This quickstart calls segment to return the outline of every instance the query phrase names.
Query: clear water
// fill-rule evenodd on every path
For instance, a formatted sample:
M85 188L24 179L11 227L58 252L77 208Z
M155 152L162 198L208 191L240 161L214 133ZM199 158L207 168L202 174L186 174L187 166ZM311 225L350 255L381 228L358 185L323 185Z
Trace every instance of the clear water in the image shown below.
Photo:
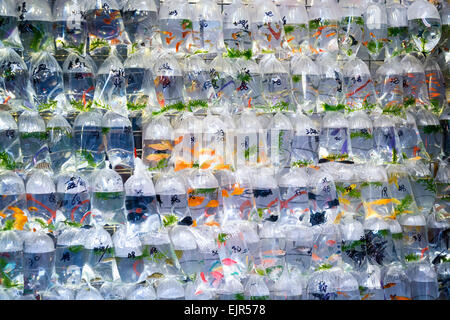
M59 172L61 168L71 157L73 153L73 139L72 132L71 128L59 128L53 127L55 128L47 128L48 134L48 145L50 154L51 164L53 171Z
M377 146L377 149L384 163L385 162L392 162L393 160L394 152L397 156L397 161L401 157L399 149L395 137L395 127L374 127L373 132L374 139Z
M262 79L261 75L257 74L251 74L248 70L244 69L238 75L238 81L236 83L236 97L241 99L242 103L242 107L250 105L255 106L261 106L265 104L262 95ZM250 81L242 81L242 77L244 74L246 78L248 74L250 77ZM241 77L241 80L239 80L239 77Z
M359 290L353 290L351 291L338 291L336 296L336 300L361 300L360 294Z
M249 26L248 21L242 20L229 25L228 24L224 24L223 30L225 47L242 51L253 49L252 48L252 42L251 31L249 30Z
M439 125L429 125L425 126L418 126L419 133L426 150L432 159L436 158L440 155L443 138L442 127Z
M158 19L158 15L156 11L138 10L134 10L132 11L125 11L123 14L123 18L125 29L129 35L131 43L146 44L150 44L153 34L157 28Z
M364 104L365 103L372 104L376 102L374 87L370 74L363 74L359 75L355 75L351 77L344 77L344 91L346 94L346 104L351 107L355 109L362 109Z
M17 25L18 19L16 16L0 16L0 39L6 47L7 45L8 47L8 39L14 32Z
M234 101L235 97L235 93L237 88L238 83L236 83L235 79L229 75L224 73L220 73L213 68L210 71L210 76L213 87L216 93L216 97L219 99L222 99L229 102Z
M284 25L284 29L287 43L290 48L294 51L308 53L309 51L308 45L309 41L309 33L308 28L306 24L288 24L290 23Z
M369 183L369 185L365 185L361 184L361 198L365 204L364 207L367 215L368 211L367 209L369 205L377 213L382 216L388 216L392 215L394 211L392 203L388 203L383 205L370 205L371 202L376 201L380 199L391 199L392 197L390 193L388 193L389 188L388 183L376 182L372 183Z
M20 36L21 41L24 48L24 52L29 52L54 51L53 24L53 22L49 21L41 21L37 20L31 21L24 21L18 20L18 28Z
M125 207L127 211L127 222L135 224L140 224L146 221L149 216L154 214L158 214L156 196L125 196Z
M268 147L270 161L273 166L280 168L289 167L291 159L291 144L292 140L293 132L292 130L267 130L267 149Z
M447 250L450 246L450 243L448 235L449 231L448 229L438 228L427 227L427 231L428 241L429 247L432 254L439 253L443 250Z
M58 200L60 204L59 209L63 214L67 220L78 223L87 224L90 222L90 216L88 213L91 207L90 196L89 192L82 192L80 193L57 193Z
M379 29L368 28L367 25L364 28L364 39L362 43L366 48L372 60L376 60L379 56L382 51L386 46L388 40L387 35L387 24L381 24Z
M17 159L19 158L20 146L19 139L18 141L19 134L18 130L8 129L10 130L0 130L0 150L7 152L12 158L13 159Z
M192 40L193 38L194 53L196 49L201 50L205 50L209 52L217 51L217 45L220 33L222 30L221 21L205 20L194 20L193 23L193 31L194 29Z
M77 163L86 161L86 155L90 155L92 157L95 164L98 165L105 160L105 155L104 150L102 128L99 126L79 126L73 128L74 134L74 142L76 153Z
M7 208L10 207L16 207L22 210L26 209L26 198L25 194L5 195L1 195L0 193L0 211L4 214L6 215L7 220L10 216L12 219L12 215L15 212Z
M128 102L138 103L142 103L142 97L144 93L143 92L145 89L145 82L144 80L146 76L149 76L144 68L125 68L125 75L127 79L126 86L126 93Z
M168 168L168 162L169 158L172 153L171 149L174 143L174 140L152 139L144 139L143 144L142 158L144 163L155 170L163 170ZM164 150L157 150L159 149L166 149Z
M441 35L441 20L433 18L424 18L420 19L416 19L408 20L408 31L416 47L419 51L428 53L437 45L440 39Z
M81 52L84 52L84 47L87 35L87 26L85 21L80 18L74 17L72 19L68 18L68 20L64 21L55 21L54 28L54 32L56 40L56 47L57 51L74 51L82 48Z
M301 272L309 272L311 264L312 248L311 247L298 244L294 241L286 241L286 261L289 265L294 266Z
M100 211L102 215L102 219L105 223L110 224L121 224L126 222L124 208L124 204L125 192L93 192L92 199L92 209L96 209Z
M28 71L21 66L18 62L10 61L3 61L0 66L1 73L6 81L4 81L5 86L6 90L10 93L12 100L28 99L28 94L27 89L29 78Z
M157 76L154 80L155 86L155 90L158 102L161 107L168 106L175 104L179 102L183 102L183 83L184 81L182 76Z
M436 300L438 296L438 283L436 282L424 282L412 281L411 284L411 296L413 300Z
M373 153L376 149L375 141L372 133L372 129L368 128L362 129L350 129L350 134L352 150L353 156L360 162L364 163L369 161L372 157Z
M364 32L364 21L362 17L351 16L347 16L342 18L339 24L339 36L338 40L339 44L339 48L342 54L348 56L356 56L363 40Z
M255 187L254 186L253 190L257 211L260 220L264 220L270 218L271 215L278 215L279 211L278 209L279 203L279 188L270 188L266 189Z
M402 253L404 257L408 256L413 255L417 257L421 260L425 259L428 260L429 258L429 250L424 249L428 247L428 243L426 226L414 226L402 225L403 235L403 244Z
M291 187L279 186L280 194L280 209L284 216L288 216L293 217L300 220L305 213L309 210L308 199L308 192L306 187Z
M53 72L48 69L45 64L40 64L38 68L36 68L32 71L31 80L31 84L35 91L37 100L41 103L45 103L48 101L54 100L61 93L63 93L63 77L61 72Z
M21 147L23 159L23 164L29 164L33 161L39 162L47 157L48 153L48 148L46 145L48 140L46 132L32 132L28 133L22 132L20 133L21 141Z
M41 293L49 288L50 284L50 280L52 275L55 263L55 253L53 250L52 252L40 253L31 253L23 252L23 263L24 285L24 294L36 294Z
M84 258L84 249L82 245L72 246L67 246L57 245L55 255L55 270L58 276L59 283L65 284L78 285L81 281L82 269L85 263Z
M120 11L112 9L98 9L94 10L88 10L86 13L86 18L88 30L89 33L97 38L107 40L111 40L119 38L121 30L121 18Z
M335 78L323 77L320 81L318 89L318 99L321 104L326 103L330 105L336 105L341 103L342 92L343 88L343 81L342 77L339 73L335 72Z
M192 219L196 221L198 225L202 224L207 218L211 216L215 216L218 212L218 196L219 188L196 188L198 189L193 189L191 193L188 193L188 201L189 209L191 213Z
M281 74L263 74L262 81L263 95L268 104L274 106L278 105L283 106L283 110L292 110L291 101L291 93L292 87L291 87L289 74L279 73Z
M335 155L339 158L349 154L350 150L348 143L348 128L322 128L320 135L320 148L324 148L328 154L327 156Z
M181 268L186 275L192 275L201 272L201 266L200 262L202 259L202 255L198 249L193 249L191 250L175 250L175 252L178 258L178 262L180 263Z
M92 101L93 99L95 88L95 75L91 72L75 72L71 70L80 68L83 69L89 68L88 67L85 62L81 61L78 57L69 63L67 72L66 70L63 75L66 98L70 101L74 100L84 102Z
M335 52L339 50L338 45L338 21L321 19L318 19L309 21L309 26L310 40L309 44L314 57L320 53L318 52ZM323 28L320 31L319 28Z
M212 89L212 83L210 77L209 71L205 71L193 72L186 72L184 79L184 84L186 92L188 99L193 100L208 100L213 98L214 91Z
M308 296L307 300L337 300L337 293L335 292L307 292L307 296Z
M434 181L430 178L426 178L416 179L412 178L411 181L412 192L413 192L416 203L421 212L428 215L435 202L436 192L436 186L434 185Z
M339 203L341 209L347 212L352 212L357 213L362 211L363 205L361 199L361 189L359 183L355 182L349 182L335 181L336 191L338 196L340 200L340 205Z
M180 220L189 214L188 204L187 199L187 194L173 194L169 195L165 194L156 194L158 204L158 208L161 215L167 215L174 214L181 218Z
M86 264L92 268L95 273L96 279L102 281L113 281L113 273L112 271L114 259L112 253L112 248L103 246L101 247L97 247L93 249L85 249L84 253Z
M293 96L295 100L298 104L303 105L314 108L318 96L319 90L318 92L320 77L317 75L305 75L304 77L301 75L292 75L292 88ZM315 111L314 109L311 111Z
M403 78L403 90L404 98L412 98L417 99L420 101L424 101L425 97L421 95L426 94L426 91L421 89L426 87L426 80L425 73L417 72L411 72L405 74Z
M54 193L46 193L42 194L27 194L27 208L32 218L41 218L44 222L48 223L52 222L56 215L56 211L58 208L58 204L57 195Z
M409 31L407 26L402 26L400 27L388 27L387 30L388 42L386 48L386 54L389 56L395 55L403 51L403 47L410 47L411 45L409 42Z
M163 48L176 51L177 52L181 51L185 51L184 47L186 46L186 43L192 33L192 23L190 20L176 19L159 19L159 26L161 34L161 37Z
M281 20L280 21L265 23L257 22L259 23L253 22L251 24L252 35L254 40L262 50L267 50L276 51L280 50L283 39L282 35L283 27Z
M0 269L1 274L2 272L3 277L7 277L13 281L22 282L23 278L23 251L13 251L11 252L0 252L0 262L4 267Z
M421 146L422 144L420 140L420 135L417 134L416 128L415 124L408 124L403 126L403 125L398 127L397 131L400 142L402 153L405 153L407 158L413 158L421 155Z
M239 188L236 192L236 189L232 187L222 187L221 191L222 195L221 199L223 203L223 213L221 210L220 214L226 216L226 220L248 220L248 219L255 207L255 201L253 196L253 192L251 189L242 187L243 189L241 194Z
M115 257L120 277L122 282L127 283L136 283L144 269L144 262L142 257L136 257L134 251L130 252L127 257Z
M105 135L106 139L106 150L108 157L109 161L113 164L119 164L126 167L133 168L134 166L134 139L132 130L131 126L129 127L122 127L102 128L104 129L108 129Z
M320 138L318 130L312 128L313 132L310 129L311 134L309 135L294 135L291 146L291 162L294 163L298 162L303 163L317 164L319 159L318 151L319 147L319 140Z
M429 98L432 103L438 102L439 110L446 105L446 88L444 76L441 70L432 69L430 70L427 69L425 72L426 79Z
M390 75L389 77L385 77L382 81L377 82L375 88L377 94L381 101L381 103L384 108L392 106L399 105L403 104L403 76L399 74L400 75Z
M389 281L389 283L384 283L384 294L385 300L393 300L397 298L395 297L400 297L411 298L411 294L410 289L406 282L402 281L402 279L398 279L397 281Z

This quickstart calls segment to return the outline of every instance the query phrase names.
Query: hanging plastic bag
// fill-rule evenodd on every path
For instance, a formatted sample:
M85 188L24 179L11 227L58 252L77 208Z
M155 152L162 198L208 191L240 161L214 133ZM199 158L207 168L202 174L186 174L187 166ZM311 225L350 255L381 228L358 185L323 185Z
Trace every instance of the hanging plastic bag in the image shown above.
M160 41L160 36L157 32L158 26L158 10L155 1L151 0L133 0L131 1L127 1L123 8L123 16L124 26L129 36L132 46L143 47L151 47L156 45Z
M344 78L342 69L340 65L333 54L325 53L317 58L316 64L320 69L320 78L318 90L317 107L317 112L330 111L337 111L346 108L343 104L344 100L343 85L343 80Z
M75 169L74 148L73 133L72 128L65 118L61 114L57 114L48 121L46 130L48 134L48 144L51 162L51 168L55 173L63 170L67 170L68 168Z
M55 32L56 55L61 55L65 58L69 54L73 52L83 55L86 51L85 43L88 35L87 33L86 14L84 10L84 2L77 0L64 1L59 0L54 2L53 9L55 25L54 24Z
M316 106L318 95L318 91L320 79L320 73L319 68L309 57L301 55L302 56L295 55L292 59L291 63L292 85L292 91L294 100L304 113L313 113L317 111Z
M2 28L0 28L0 40L4 47L9 47L14 48L20 50L24 50L19 36L19 32L17 27L18 19L16 10L15 5L15 1L11 0L7 0L2 3L0 14L2 21Z
M267 130L267 143L268 155L270 163L278 172L283 171L290 167L291 159L291 145L294 131L291 123L289 119L279 111L273 116L268 126L269 130Z
M221 55L217 55L209 64L210 76L211 82L216 94L216 100L214 104L214 109L218 113L222 113L225 111L231 111L237 109L240 102L236 93L238 83L235 77L235 75L239 72L236 70L238 66L234 64L232 59L226 58Z
M446 86L444 77L438 64L434 58L428 57L425 62L424 69L425 73L429 99L431 104L431 111L438 115L442 112L444 107L447 105L446 92Z
M400 163L403 159L401 152L401 148L397 130L396 131L395 122L389 116L381 115L382 116L374 117L373 121L372 121L374 125L373 130L373 134L377 148L378 153L381 158L383 163Z
M76 53L70 53L64 62L62 66L64 82L64 87L66 99L73 109L80 111L85 111L89 109L92 103L94 96L96 80L95 77L97 72L97 68L92 58L88 55L80 55Z
M171 125L167 118L161 115L154 118L145 126L142 145L143 145L143 152L142 159L145 165L149 165L149 170L154 171L167 171L169 167L168 163L174 147L174 139Z
M365 22L364 29L364 39L362 43L366 48L372 60L376 60L379 56L382 51L386 46L388 41L387 36L387 12L386 7L384 3L371 2L367 6L363 14Z
M443 130L439 122L439 120L434 114L427 110L423 108L418 108L414 115L418 130L420 134L421 139L427 152L432 159L436 159L440 157L443 141Z
M128 117L127 117L109 110L102 118L102 129L105 139L105 150L113 169L122 167L128 169L134 169L134 152L135 152L132 126Z
M288 0L282 2L279 9L280 11L281 18L283 22L287 45L294 53L297 52L307 55L309 54L309 40L308 19L308 15L305 6L296 2L297 1Z
M157 208L157 201L154 186L150 176L147 175L146 168L139 158L135 158L136 168L134 174L126 181L124 186L126 195L125 200L125 207L127 214L128 228L134 233L141 237L147 233L156 232L161 228L161 220Z
M233 0L231 4L223 7L223 25L224 43L228 52L239 54L246 54L251 57L252 53L252 43L251 20L249 5L244 3L242 0Z
M11 170L17 170L20 166L19 161L20 163L20 142L19 137L18 126L14 119L8 112L4 111L0 111L0 147L2 151L0 153L1 157L0 168Z
M221 11L217 5L217 3L211 0L199 0L194 6L194 11L192 40L193 44L189 50L195 54L197 53L206 54L204 53L220 54L224 49L223 32L222 34L223 27Z
M309 32L310 36L309 47L314 58L316 58L323 53L329 52L335 54L339 51L338 40L338 23L341 19L341 13L337 3L327 0L321 0L316 2L315 0L308 13L309 21Z
M387 57L393 57L398 55L404 52L410 52L412 49L408 32L407 7L404 5L397 2L393 2L391 3L387 3L386 8L388 25L387 26L387 30L388 42L386 48L385 53Z
M188 2L181 0L171 0L169 1L163 2L159 10L159 31L161 34L161 41L164 48L174 52L188 52L190 43L192 44L193 23L192 18L192 9L188 3Z
M238 68L236 84L236 90L235 95L242 100L236 104L236 108L232 110L232 113L240 113L245 107L264 108L265 102L262 93L262 72L258 64L254 60L245 58L236 58L236 64Z
M379 155L377 153L377 147L374 139L373 132L373 126L372 122L365 112L361 110L350 113L348 120L349 124L350 137L353 155L355 163L365 163L369 162L376 163L380 161Z
M75 152L77 165L77 169L81 171L91 171L97 168L101 168L104 164L106 154L105 153L105 148L103 140L102 127L102 114L100 110L94 110L80 113L76 118L73 126L74 138Z
M86 15L86 19L88 34L88 51L91 57L96 61L98 65L108 56L112 48L120 49L117 47L122 46L129 45L130 41L127 33L125 29L119 6L115 0L95 0L85 4Z
M85 263L84 246L85 241L84 236L85 230L80 228L64 228L57 237L55 256L55 270L58 277L58 282L69 288L75 288L81 284L82 274L82 270Z
M305 115L297 111L292 121L294 125L294 134L291 146L291 167L301 167L318 164L319 158L318 154L320 134L320 123Z
M41 52L46 51L52 53L55 51L55 45L53 33L53 18L51 9L48 2L36 0L27 0L17 4L18 22L18 28L21 42L23 46L25 59L28 60L32 52Z
M322 121L322 126L320 134L319 147L319 162L324 161L353 161L353 156L351 146L351 141L349 131L349 125L347 120L343 114L339 112L327 112Z
M364 38L364 25L365 27L361 2L356 0L348 0L339 2L342 18L340 19L338 32L339 34L338 41L340 53L345 57L346 56L351 58L357 55Z

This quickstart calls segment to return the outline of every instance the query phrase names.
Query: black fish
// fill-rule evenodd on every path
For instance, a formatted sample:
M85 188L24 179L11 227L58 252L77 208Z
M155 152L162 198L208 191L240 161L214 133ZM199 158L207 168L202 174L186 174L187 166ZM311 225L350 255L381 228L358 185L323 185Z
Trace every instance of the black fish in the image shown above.
M192 217L188 216L182 219L182 220L178 222L178 225L184 225L189 226L193 224L193 220Z
M310 222L312 226L324 223L326 221L325 216L326 211L321 211L323 212L316 212L311 214L310 217Z
M266 197L273 194L272 190L270 189L255 189L253 190L254 196L255 198L260 197Z
M276 221L278 220L278 216L276 215L270 215L270 217L266 218L265 221L277 222Z

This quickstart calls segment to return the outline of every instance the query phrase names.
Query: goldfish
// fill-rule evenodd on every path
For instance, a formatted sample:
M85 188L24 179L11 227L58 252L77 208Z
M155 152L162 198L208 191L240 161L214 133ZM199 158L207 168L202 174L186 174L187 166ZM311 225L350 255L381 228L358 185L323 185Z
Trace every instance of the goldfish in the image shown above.
M4 214L4 213L0 211L0 217L5 218L6 218L6 214Z
M161 143L157 144L151 144L147 146L149 147L156 150L161 151L168 150L172 150L173 148L169 141L162 141Z
M235 260L228 258L226 258L222 260L222 264L227 265L225 266L230 266L234 264L238 264L237 263Z
M175 40L175 36L170 36L172 37L167 37L165 38L166 44L170 44L171 43L174 38Z
M428 247L426 247L422 249L421 252L421 260L424 256L424 253L429 250Z
M202 272L201 271L200 276L202 280L202 281L206 283L207 281L205 277L204 272Z
M350 296L346 293L341 291L337 291L337 294L341 295L347 298Z
M236 40L238 39L238 33L232 33L232 38Z
M328 38L337 34L336 32L332 32L332 33L326 35L327 39Z
M361 300L368 300L369 298L373 296L373 293L369 293L365 295L364 295Z
M237 187L236 185L232 193L230 194L233 195L242 195L244 193L245 189L246 188L240 188L238 184Z
M215 161L213 160L206 160L208 161L204 161L201 165L200 168L202 169L206 169L210 168L211 164Z
M312 260L317 261L323 260L317 255L318 254L312 253Z
M326 240L326 244L329 246L332 246L336 244L336 241L332 240L328 240L327 242Z
M152 161L159 161L163 159L169 158L171 156L168 154L163 153L159 153L157 154L151 154L146 157L147 160Z
M179 50L179 47L183 42L184 41L180 41L176 43L176 52L180 51Z
M204 225L211 226L211 227L214 226L220 227L220 224L218 222L214 221L209 221L211 222L204 223Z
M183 136L180 136L174 140L174 145L176 145L182 142L183 138Z
M177 160L175 164L174 172L181 170L189 168L190 168L194 165L191 163L189 163L182 160Z
M223 189L222 192L222 197L229 197L229 195L227 191L228 190Z
M334 221L335 224L339 224L341 219L344 215L344 211L340 211L336 217Z
M206 206L207 207L213 208L218 207L219 203L217 200L211 200L211 202L210 200Z
M384 284L383 289L385 289L390 288L396 285L396 283L389 283L385 285Z
M205 199L205 197L199 196L190 196L188 200L188 205L191 207L193 207L201 205Z
M228 170L230 169L230 165L220 164L218 164L214 166L214 170Z
M412 300L412 299L407 297L394 295L390 295L391 300Z
M120 44L120 41L119 40L115 38L115 39L110 40L110 43L113 45Z
M213 156L215 155L215 151L214 149L206 148L202 148L199 153L200 155L204 155Z
M28 210L33 212L37 212L39 210L35 207L28 207Z

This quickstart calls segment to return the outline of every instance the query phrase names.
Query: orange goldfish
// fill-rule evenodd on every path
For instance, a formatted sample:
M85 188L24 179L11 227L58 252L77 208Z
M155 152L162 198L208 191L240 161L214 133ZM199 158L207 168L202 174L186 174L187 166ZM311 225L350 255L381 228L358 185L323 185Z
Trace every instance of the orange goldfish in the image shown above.
M168 150L172 150L173 148L170 143L169 141L162 141L161 143L157 144L153 144L147 145L151 148L160 151Z
M222 192L222 197L229 197L229 195L227 191L228 190L223 189Z
M385 285L384 284L383 289L385 289L390 288L396 285L396 283L389 283Z
M205 197L199 196L190 196L188 200L188 205L191 207L193 207L201 205L205 199Z
M236 187L235 185L233 192L232 191L231 195L242 195L244 193L245 189L246 188L240 188L238 184Z
M219 204L217 200L212 200L210 201L209 201L207 205L206 206L206 207L213 208L218 207Z
M151 154L146 157L147 160L152 161L159 161L163 159L169 158L171 156L168 154L163 153L159 153L157 154Z
M394 295L390 295L391 300L412 300L412 299L407 297Z

